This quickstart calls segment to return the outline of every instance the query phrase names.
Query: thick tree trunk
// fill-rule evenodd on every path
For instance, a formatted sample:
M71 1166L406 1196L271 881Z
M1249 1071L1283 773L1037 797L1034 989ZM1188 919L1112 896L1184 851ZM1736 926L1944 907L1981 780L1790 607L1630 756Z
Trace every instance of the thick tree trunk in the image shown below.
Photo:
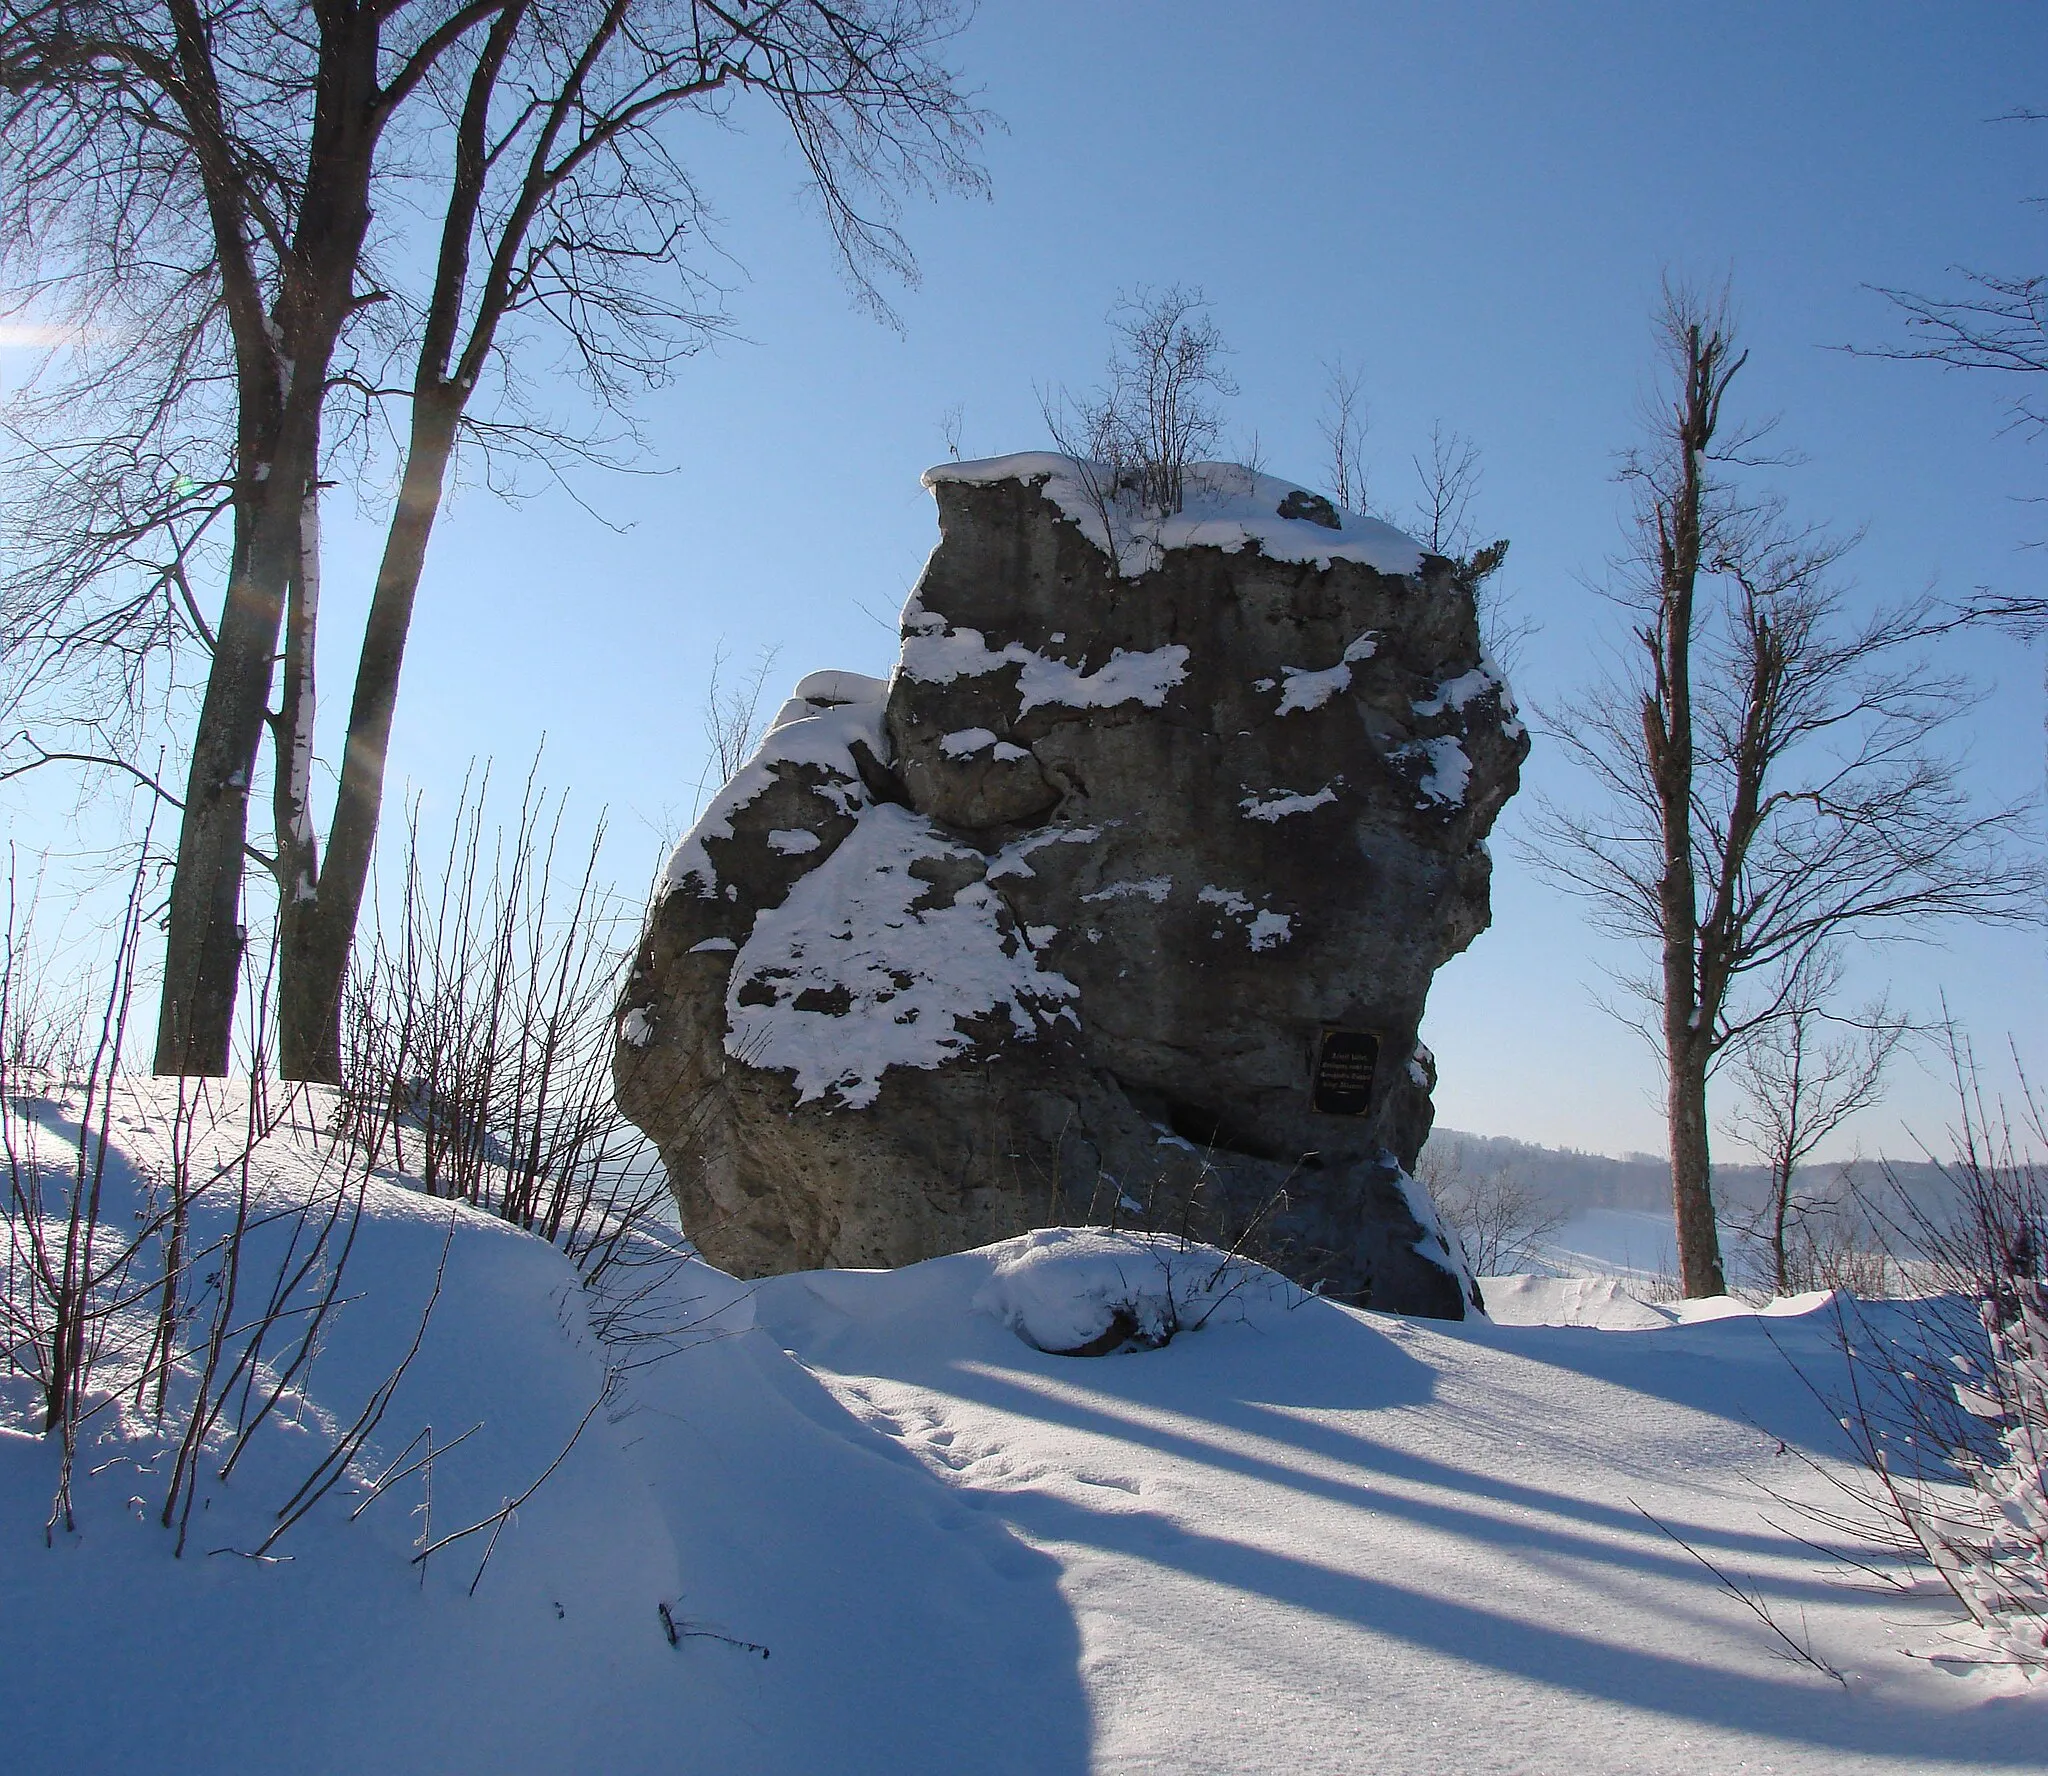
M439 390L416 399L406 466L365 629L326 860L312 894L289 923L280 969L280 1063L284 1077L339 1084L341 1074L340 1001L378 828L392 721L412 613L430 536L437 517L462 405L458 391Z
M316 904L308 903L287 913L281 921L278 1015L280 1077L336 1086L342 1082L340 1027L341 992L345 981L353 921L337 945L331 938L332 924Z
M1695 1038L1675 1045L1669 1055L1667 1096L1675 1226L1681 1291L1688 1299L1727 1293L1711 1187L1707 1093L1707 1050Z
M264 484L244 556L234 567L194 742L171 891L155 1072L168 1075L223 1075L228 1067L245 932L240 918L251 777L266 721L286 591L300 554L300 494L311 471L311 440L303 436L281 444Z
M229 1061L243 949L242 890L251 779L267 719L288 586L302 559L304 498L319 468L320 419L334 347L351 304L369 215L368 188L377 133L383 126L378 77L379 33L386 14L376 8L334 7L319 16L319 64L299 207L282 261L283 287L267 310L248 259L251 167L232 152L206 25L197 8L182 1L173 9L212 226L235 332L241 427L237 442L242 504L250 513L246 544L235 560L194 742L171 895L155 1066L160 1074L225 1074Z
M1711 1191L1707 1083L1716 1005L1706 1004L1698 965L1700 934L1692 851L1691 800L1694 758L1690 701L1691 577L1689 570L1667 596L1660 680L1664 687L1662 705L1645 711L1662 813L1664 866L1659 885L1659 915L1662 932L1662 1007L1674 1218L1681 1292L1689 1299L1726 1293Z
M1666 796L1667 857L1662 887L1664 1044L1667 1079L1667 1116L1680 1291L1687 1299L1726 1294L1712 1192L1706 1077L1713 1051L1714 1009L1704 1002L1695 964L1699 940L1694 898L1695 880L1690 861L1690 831L1681 797ZM1688 768L1684 781L1690 787L1690 745L1682 749Z

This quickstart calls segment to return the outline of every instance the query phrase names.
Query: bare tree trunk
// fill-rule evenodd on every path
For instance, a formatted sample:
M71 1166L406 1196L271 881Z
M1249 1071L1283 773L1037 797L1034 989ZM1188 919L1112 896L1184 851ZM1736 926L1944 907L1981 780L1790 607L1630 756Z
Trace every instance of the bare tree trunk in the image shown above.
M1702 1002L1696 962L1699 943L1695 877L1690 856L1692 768L1688 660L1692 604L1689 588L1672 604L1683 617L1682 642L1667 642L1665 665L1678 668L1669 674L1666 703L1673 739L1664 747L1664 768L1659 773L1666 843L1665 873L1659 887L1663 928L1663 998L1668 1130L1680 1289L1687 1298L1726 1294L1711 1183L1707 1074L1712 1052L1712 1010Z
M1776 1172L1773 1179L1773 1217L1771 1246L1773 1265L1773 1292L1780 1297L1788 1293L1790 1277L1787 1243L1791 1180L1788 1174Z
M1669 749L1682 757L1682 768L1660 772L1665 817L1666 863L1661 888L1663 928L1663 1002L1669 1148L1680 1287L1688 1299L1726 1293L1711 1186L1707 1076L1712 1051L1710 1014L1699 995L1695 960L1698 942L1695 883L1690 856L1691 753L1688 703L1682 692L1674 701L1686 714L1685 744ZM1690 597L1682 601L1689 627ZM1676 675L1682 688L1684 670Z
M377 135L387 114L378 79L379 34L385 14L374 9L336 8L322 15L305 179L276 301L266 310L252 262L251 174L233 142L210 26L190 0L172 0L182 71L172 90L192 129L235 346L240 414L237 470L250 514L246 547L236 554L194 742L171 894L155 1068L161 1074L222 1075L228 1067L244 933L242 890L251 779L266 723L288 587L305 560L305 501L319 469L320 421L333 351L350 306L370 210L368 190Z
M1688 1299L1727 1293L1711 1184L1707 1098L1707 1055L1703 1045L1695 1042L1682 1044L1672 1057L1667 1093L1676 1238L1681 1290Z
M1662 864L1657 890L1662 956L1663 1014L1672 1182L1681 1290L1689 1298L1726 1293L1711 1190L1706 1080L1723 985L1701 967L1701 927L1694 856L1695 724L1692 683L1692 645L1706 525L1706 457L1716 429L1720 395L1730 375L1725 338L1718 330L1703 330L1698 318L1673 309L1668 322L1683 352L1683 384L1672 420L1676 481L1656 491L1653 513L1658 546L1658 591L1654 621L1641 633L1652 659L1651 688L1642 706L1645 753L1660 813Z
M194 741L171 893L155 1071L170 1075L223 1075L228 1067L244 932L240 909L251 778L266 719L287 587L298 564L301 546L301 493L311 472L310 428L300 419L270 465L245 552L233 571Z
M293 1060L298 1046L297 996L292 989L291 959L305 951L309 925L317 919L320 858L310 796L316 703L315 663L320 579L318 487L308 489L302 512L300 561L290 586L286 618L281 704L273 722L273 824L276 836L279 954L284 976L280 985L281 1073L287 1079L313 1078L332 1083L326 1074L297 1071Z
M409 627L430 536L438 514L462 406L461 391L447 387L416 399L406 467L380 567L356 678L328 854L310 895L296 902L280 957L279 1015L280 1068L284 1078L339 1083L341 1075L340 1007L348 960L375 846L392 723Z

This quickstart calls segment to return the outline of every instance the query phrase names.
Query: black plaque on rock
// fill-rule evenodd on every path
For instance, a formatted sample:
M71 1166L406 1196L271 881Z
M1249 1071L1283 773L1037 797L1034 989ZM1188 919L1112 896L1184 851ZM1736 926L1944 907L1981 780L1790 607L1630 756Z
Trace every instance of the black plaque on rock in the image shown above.
M1319 1113L1346 1116L1364 1115L1370 1107L1379 1049L1379 1038L1368 1032L1325 1027L1319 1038L1312 1088L1312 1108Z

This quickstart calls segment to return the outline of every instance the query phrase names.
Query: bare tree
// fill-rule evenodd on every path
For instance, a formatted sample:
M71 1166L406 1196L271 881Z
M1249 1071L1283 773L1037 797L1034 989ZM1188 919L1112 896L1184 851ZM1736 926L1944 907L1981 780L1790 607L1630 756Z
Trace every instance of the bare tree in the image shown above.
M1504 665L1512 667L1534 626L1529 620L1508 616L1509 600L1501 595L1498 578L1510 546L1506 537L1481 543L1470 516L1483 479L1480 451L1468 437L1438 421L1432 425L1427 452L1410 457L1420 492L1408 523L1427 550L1449 560L1458 579L1473 595L1487 652Z
M461 444L483 462L604 455L602 437L564 430L527 391L517 369L549 330L566 344L569 371L605 412L664 377L719 319L686 255L702 234L703 206L680 156L681 127L759 100L789 128L858 296L880 309L874 275L913 271L893 217L892 189L981 183L970 154L982 121L937 58L962 16L953 0L811 0L751 8L704 0L402 0L305 12L280 0L6 0L0 11L0 225L15 302L55 314L79 346L78 368L44 387L13 466L43 470L35 505L60 548L67 488L94 488L83 561L28 625L50 670L83 648L148 653L181 641L203 649L207 679L181 808L156 1059L161 1072L225 1070L243 937L243 870L260 743L269 734L280 934L279 1059L288 1077L338 1078L340 993L374 844L400 672L429 539ZM318 500L328 465L389 437L396 492L361 649L325 857L316 840L310 772L319 581ZM207 625L190 580L210 541L224 558L227 592L220 621ZM111 579L123 587L82 623L83 594ZM98 423L89 437L61 426L74 413Z
M1797 959L1795 977L1774 994L1780 1014L1755 1030L1732 1054L1732 1069L1740 1098L1728 1131L1757 1155L1767 1171L1766 1196L1759 1213L1744 1230L1766 1259L1770 1283L1778 1295L1815 1285L1846 1207L1836 1196L1806 1189L1799 1175L1815 1152L1853 1116L1881 1101L1887 1068L1911 1029L1911 1022L1880 1000L1849 1016L1828 1009L1845 973L1839 952L1825 946Z
M1360 513L1370 512L1367 469L1363 453L1370 420L1363 392L1364 372L1347 369L1341 357L1326 367L1324 410L1318 425L1327 444L1327 482L1339 506Z
M1474 548L1475 539L1470 522L1471 507L1479 489L1482 473L1479 451L1470 439L1439 421L1432 425L1427 454L1418 453L1410 457L1421 493L1413 517L1417 538L1433 553L1455 560Z
M1543 1241L1559 1230L1566 1220L1510 1163L1501 1162L1476 1170L1462 1141L1445 1148L1435 1143L1426 1145L1416 1168L1438 1212L1457 1233L1466 1261L1476 1276L1507 1275L1509 1265L1531 1263Z
M1207 298L1200 288L1175 285L1156 293L1143 289L1119 300L1110 322L1123 343L1112 359L1110 396L1103 423L1126 434L1125 455L1135 464L1143 505L1165 516L1183 509L1185 467L1216 445L1222 430L1216 396L1235 396L1237 388L1220 361L1229 351L1207 310Z
M1621 474L1634 499L1633 548L1616 568L1612 593L1631 626L1610 674L1556 712L1550 728L1600 792L1593 811L1541 806L1531 861L1587 901L1610 929L1643 942L1658 958L1653 978L1636 984L1655 1010L1654 1039L1664 1064L1681 1287L1689 1297L1726 1291L1710 1177L1708 1078L1724 1049L1784 1013L1784 987L1816 952L1853 937L1921 937L1942 916L2018 920L2032 916L2034 872L2008 851L2021 811L1972 805L1956 757L1940 749L1945 727L1970 704L1959 680L1930 671L1924 650L1956 621L1926 597L1859 615L1836 571L1850 544L1788 523L1782 502L1745 486L1761 462L1758 430L1725 421L1724 398L1744 363L1726 304L1668 286L1657 322L1666 386Z
M704 735L708 749L705 771L698 785L700 799L706 783L715 776L717 788L729 782L752 755L761 738L760 700L780 650L769 645L759 650L754 666L746 673L727 678L728 654L722 642L715 650L702 712Z

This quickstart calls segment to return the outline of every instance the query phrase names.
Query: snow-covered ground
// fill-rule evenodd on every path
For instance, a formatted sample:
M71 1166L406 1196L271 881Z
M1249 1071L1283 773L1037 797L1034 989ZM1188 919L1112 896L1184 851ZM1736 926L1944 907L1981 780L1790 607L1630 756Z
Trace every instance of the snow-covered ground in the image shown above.
M1618 1277L1639 1284L1673 1281L1677 1271L1675 1238L1670 1214L1612 1207L1580 1208L1536 1247L1534 1255L1540 1268L1556 1275Z
M1568 1300L1557 1283L1500 1288L1503 1316L1580 1324L1438 1324L1357 1313L1171 1247L1058 1232L892 1272L807 1273L744 1287L692 1260L660 1269L637 1323L683 1330L671 1355L626 1370L579 1438L605 1373L658 1347L604 1346L568 1264L539 1242L377 1178L347 1273L351 1295L291 1412L226 1486L208 1478L184 1559L152 1517L162 1467L148 1419L129 1412L87 1450L75 1534L42 1541L55 1458L22 1428L0 1435L0 1769L92 1771L890 1772L1619 1772L2039 1770L2048 1694L1903 1654L1939 1635L1940 1601L1867 1591L1797 1537L1829 1539L1759 1487L1797 1498L1814 1483L1795 1452L1831 1449L1831 1420L1786 1359L1824 1378L1836 1359L1825 1311L1742 1312L1612 1331L1622 1293ZM290 1482L411 1340L445 1246L448 1262L425 1336L356 1475L260 1564L244 1558ZM427 1496L418 1473L369 1497L369 1479L428 1423L447 1450L433 1471L432 1533L482 1519L562 1459L504 1529L479 1579L482 1534L411 1565ZM139 1199L166 1137L161 1104L124 1102L109 1176ZM1777 1657L1770 1632L1644 1512L1736 1577L1849 1681ZM1162 1346L1089 1359L1049 1354L1119 1309ZM309 1143L288 1133L260 1162L271 1201L311 1187ZM60 1106L37 1109L55 1153L67 1134Z

